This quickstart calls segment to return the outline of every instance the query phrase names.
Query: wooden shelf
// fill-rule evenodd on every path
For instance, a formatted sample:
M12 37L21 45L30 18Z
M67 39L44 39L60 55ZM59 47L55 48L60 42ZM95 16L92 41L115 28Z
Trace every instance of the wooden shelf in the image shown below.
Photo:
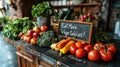
M101 6L101 3L82 3L84 4L76 5L61 5L53 6L54 9L66 8L73 7L78 7L91 6Z
M83 3L85 4L80 4L80 6L101 6L101 3Z
M60 5L56 6L53 6L54 9L59 9L66 8L75 7L79 7L79 5Z

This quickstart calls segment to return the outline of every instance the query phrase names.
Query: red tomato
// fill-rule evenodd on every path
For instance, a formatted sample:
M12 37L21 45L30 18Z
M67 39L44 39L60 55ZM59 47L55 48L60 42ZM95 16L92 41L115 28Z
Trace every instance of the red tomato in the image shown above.
M80 48L76 50L75 56L78 58L84 58L86 54L86 51L82 48Z
M30 44L34 44L32 45L36 44L37 39L36 38L32 38L30 42Z
M34 31L35 29L36 28L38 27L35 27L34 26L34 30L29 30L28 29L27 35L31 36L32 37L33 37L33 33L36 31Z
M104 49L104 44L100 42L96 43L94 46L94 50L100 50Z
M85 46L89 44L85 41L81 41L81 45L82 44Z
M26 42L27 37L28 36L24 35L23 40L24 41Z
M100 50L101 58L103 61L108 61L112 60L113 55L110 51L104 50Z
M107 45L107 50L114 54L117 52L117 49L115 45Z
M84 48L84 49L87 53L93 49L93 46L89 44L90 45L86 45Z
M23 34L20 39L23 40L25 35L26 34Z
M76 48L83 48L85 46L79 41L78 40L75 44Z
M74 44L70 46L70 53L74 55L76 51L76 49L77 49L75 45Z
M34 32L33 35L34 38L36 38L40 35L38 33Z
M36 26L33 28L33 31L35 31L35 32L40 33L41 30L40 30L40 27L39 26ZM34 33L34 32L33 33Z
M31 40L31 36L27 36L26 38L26 42L30 43Z
M40 27L41 31L44 32L48 30L48 27L44 25Z
M23 34L24 36L24 33L20 32L18 36L20 39Z
M91 50L88 54L88 59L91 61L98 61L100 59L100 55L99 51L95 50Z

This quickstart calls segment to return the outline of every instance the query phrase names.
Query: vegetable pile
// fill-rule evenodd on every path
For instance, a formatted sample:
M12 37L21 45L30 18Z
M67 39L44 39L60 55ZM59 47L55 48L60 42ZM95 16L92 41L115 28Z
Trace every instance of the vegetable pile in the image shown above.
M8 22L4 27L2 33L5 37L12 39L18 39L18 36L20 32L27 33L27 31L35 26L35 23L30 21L26 16L25 18L17 19L16 19L12 21L8 21Z
M67 53L68 52L71 45L75 44L75 41L73 39L69 38L65 39L64 39L60 41L57 43L52 44L51 47L53 49L57 51L60 51L60 56L61 56Z
M55 17L54 22L58 23L59 20L74 20L75 18L76 15L77 17L76 13L78 13L74 11L74 8L70 8L67 10L61 10L57 12L56 10L55 15Z
M19 38L25 42L29 43L33 45L35 45L37 43L37 39L40 39L38 37L43 33L47 31L48 31L48 27L44 25L40 27L41 26L38 26L33 27L33 29L27 30L29 31L25 34L22 32L20 32L18 36L19 36Z
M79 21L84 22L92 22L97 19L89 12L86 14L84 14L80 16Z
M105 44L101 42L97 42L93 45L94 44L90 44L85 41L76 41L70 38L66 38L68 39L64 39L58 42L51 45L51 48L55 50L55 51L59 51L60 52L60 56L61 56L69 52L71 54L77 58L79 59L84 58L88 58L88 60L96 62L97 61L101 60L107 62L112 60L113 58L113 57L117 51L117 49L115 45L113 44Z

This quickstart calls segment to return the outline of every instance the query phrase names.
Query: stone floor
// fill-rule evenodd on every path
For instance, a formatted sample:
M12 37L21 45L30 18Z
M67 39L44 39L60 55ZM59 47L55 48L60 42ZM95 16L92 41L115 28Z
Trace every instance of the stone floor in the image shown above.
M17 58L15 51L16 51L15 47L2 40L2 37L0 35L0 67L18 67Z

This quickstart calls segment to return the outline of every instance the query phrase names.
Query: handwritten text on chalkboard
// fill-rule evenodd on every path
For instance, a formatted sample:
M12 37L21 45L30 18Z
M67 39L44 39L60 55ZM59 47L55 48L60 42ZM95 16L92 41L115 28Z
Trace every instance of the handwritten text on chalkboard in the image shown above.
M63 21L59 23L59 29L58 33L61 35L68 37L70 37L82 40L89 41L89 38L91 33L90 29L91 31L91 25L90 24L86 24L71 22L73 23L69 22L65 22Z

